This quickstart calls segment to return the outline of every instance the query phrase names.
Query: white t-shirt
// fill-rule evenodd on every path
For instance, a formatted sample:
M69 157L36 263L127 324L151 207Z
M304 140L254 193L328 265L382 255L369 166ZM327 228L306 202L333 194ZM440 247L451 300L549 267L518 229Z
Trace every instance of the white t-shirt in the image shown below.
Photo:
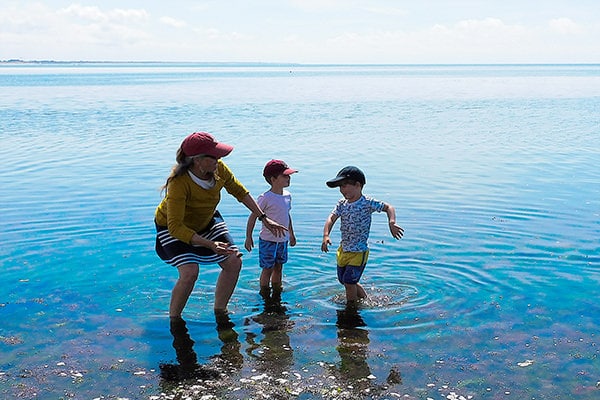
M257 202L260 207L267 216L284 227L289 228L290 222L291 198L291 193L284 189L282 195L277 194L270 191L265 192L258 197ZM284 235L278 237L274 235L262 224L262 227L259 235L261 239L274 242L283 242L289 240L289 232L286 231Z

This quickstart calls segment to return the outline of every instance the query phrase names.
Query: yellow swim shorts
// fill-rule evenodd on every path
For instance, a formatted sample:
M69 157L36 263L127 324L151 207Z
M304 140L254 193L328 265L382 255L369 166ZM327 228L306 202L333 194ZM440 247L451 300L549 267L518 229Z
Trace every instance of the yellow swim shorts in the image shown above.
M337 251L337 266L340 267L352 266L359 267L364 267L367 262L369 254L369 250L362 252L346 252L342 250L341 245Z

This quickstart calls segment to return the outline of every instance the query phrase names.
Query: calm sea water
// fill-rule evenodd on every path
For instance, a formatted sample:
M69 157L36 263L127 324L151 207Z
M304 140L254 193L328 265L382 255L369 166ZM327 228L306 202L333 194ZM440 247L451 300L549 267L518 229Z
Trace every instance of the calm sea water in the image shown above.
M159 64L0 65L0 173L2 229L0 233L0 398L165 399L184 393L191 398L353 398L596 399L600 394L600 221L600 65L470 66L347 66ZM258 293L257 251L245 254L242 274L230 306L230 326L216 325L211 306L217 267L203 269L185 314L189 337L177 337L178 361L167 317L170 291L178 274L154 255L153 213L182 137L196 130L208 131L236 148L225 160L255 196L267 189L260 171L267 160L280 157L301 171L292 177L293 218L298 241L284 269L284 292L280 303L265 303ZM354 314L345 309L342 287L335 280L335 254L320 252L322 225L340 194L323 183L348 163L361 167L368 177L364 192L394 205L406 235L400 242L391 239L384 214L375 215L370 241L371 255L363 280L371 299ZM159 375L159 364L183 365L186 356L211 369L220 362L226 373L212 381L167 382ZM220 208L238 244L243 244L247 210L225 194Z

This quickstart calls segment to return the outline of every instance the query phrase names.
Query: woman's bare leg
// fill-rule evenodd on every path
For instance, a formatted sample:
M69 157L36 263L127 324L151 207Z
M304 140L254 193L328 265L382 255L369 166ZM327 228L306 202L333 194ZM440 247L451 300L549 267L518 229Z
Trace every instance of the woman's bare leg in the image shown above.
M217 280L215 291L215 296L214 309L217 311L225 311L237 283L242 264L241 258L235 254L232 255L219 264L222 269Z
M182 312L192 292L199 273L199 269L198 264L185 264L177 268L179 272L179 277L172 291L172 292L169 310L169 317L174 318L181 317Z

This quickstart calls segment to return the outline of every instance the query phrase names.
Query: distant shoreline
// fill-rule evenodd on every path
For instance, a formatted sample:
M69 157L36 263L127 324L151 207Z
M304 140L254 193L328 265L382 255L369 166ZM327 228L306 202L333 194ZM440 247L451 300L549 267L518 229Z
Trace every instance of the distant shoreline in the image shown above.
M234 66L238 65L243 66L298 66L304 64L294 63L260 62L213 62L191 61L108 61L73 60L69 61L61 60L32 60L10 59L8 60L0 60L0 65L5 64L29 64L40 65L53 64L57 65L74 64L198 64L210 66L211 65L230 65Z
M62 65L85 64L97 64L146 65L155 64L174 65L178 64L183 65L224 66L326 66L431 66L454 66L458 67L463 66L599 66L600 62L594 63L379 63L305 63L283 62L247 62L225 61L221 62L217 61L105 61L75 60L68 61L62 60L33 60L10 59L6 60L0 60L0 65Z

